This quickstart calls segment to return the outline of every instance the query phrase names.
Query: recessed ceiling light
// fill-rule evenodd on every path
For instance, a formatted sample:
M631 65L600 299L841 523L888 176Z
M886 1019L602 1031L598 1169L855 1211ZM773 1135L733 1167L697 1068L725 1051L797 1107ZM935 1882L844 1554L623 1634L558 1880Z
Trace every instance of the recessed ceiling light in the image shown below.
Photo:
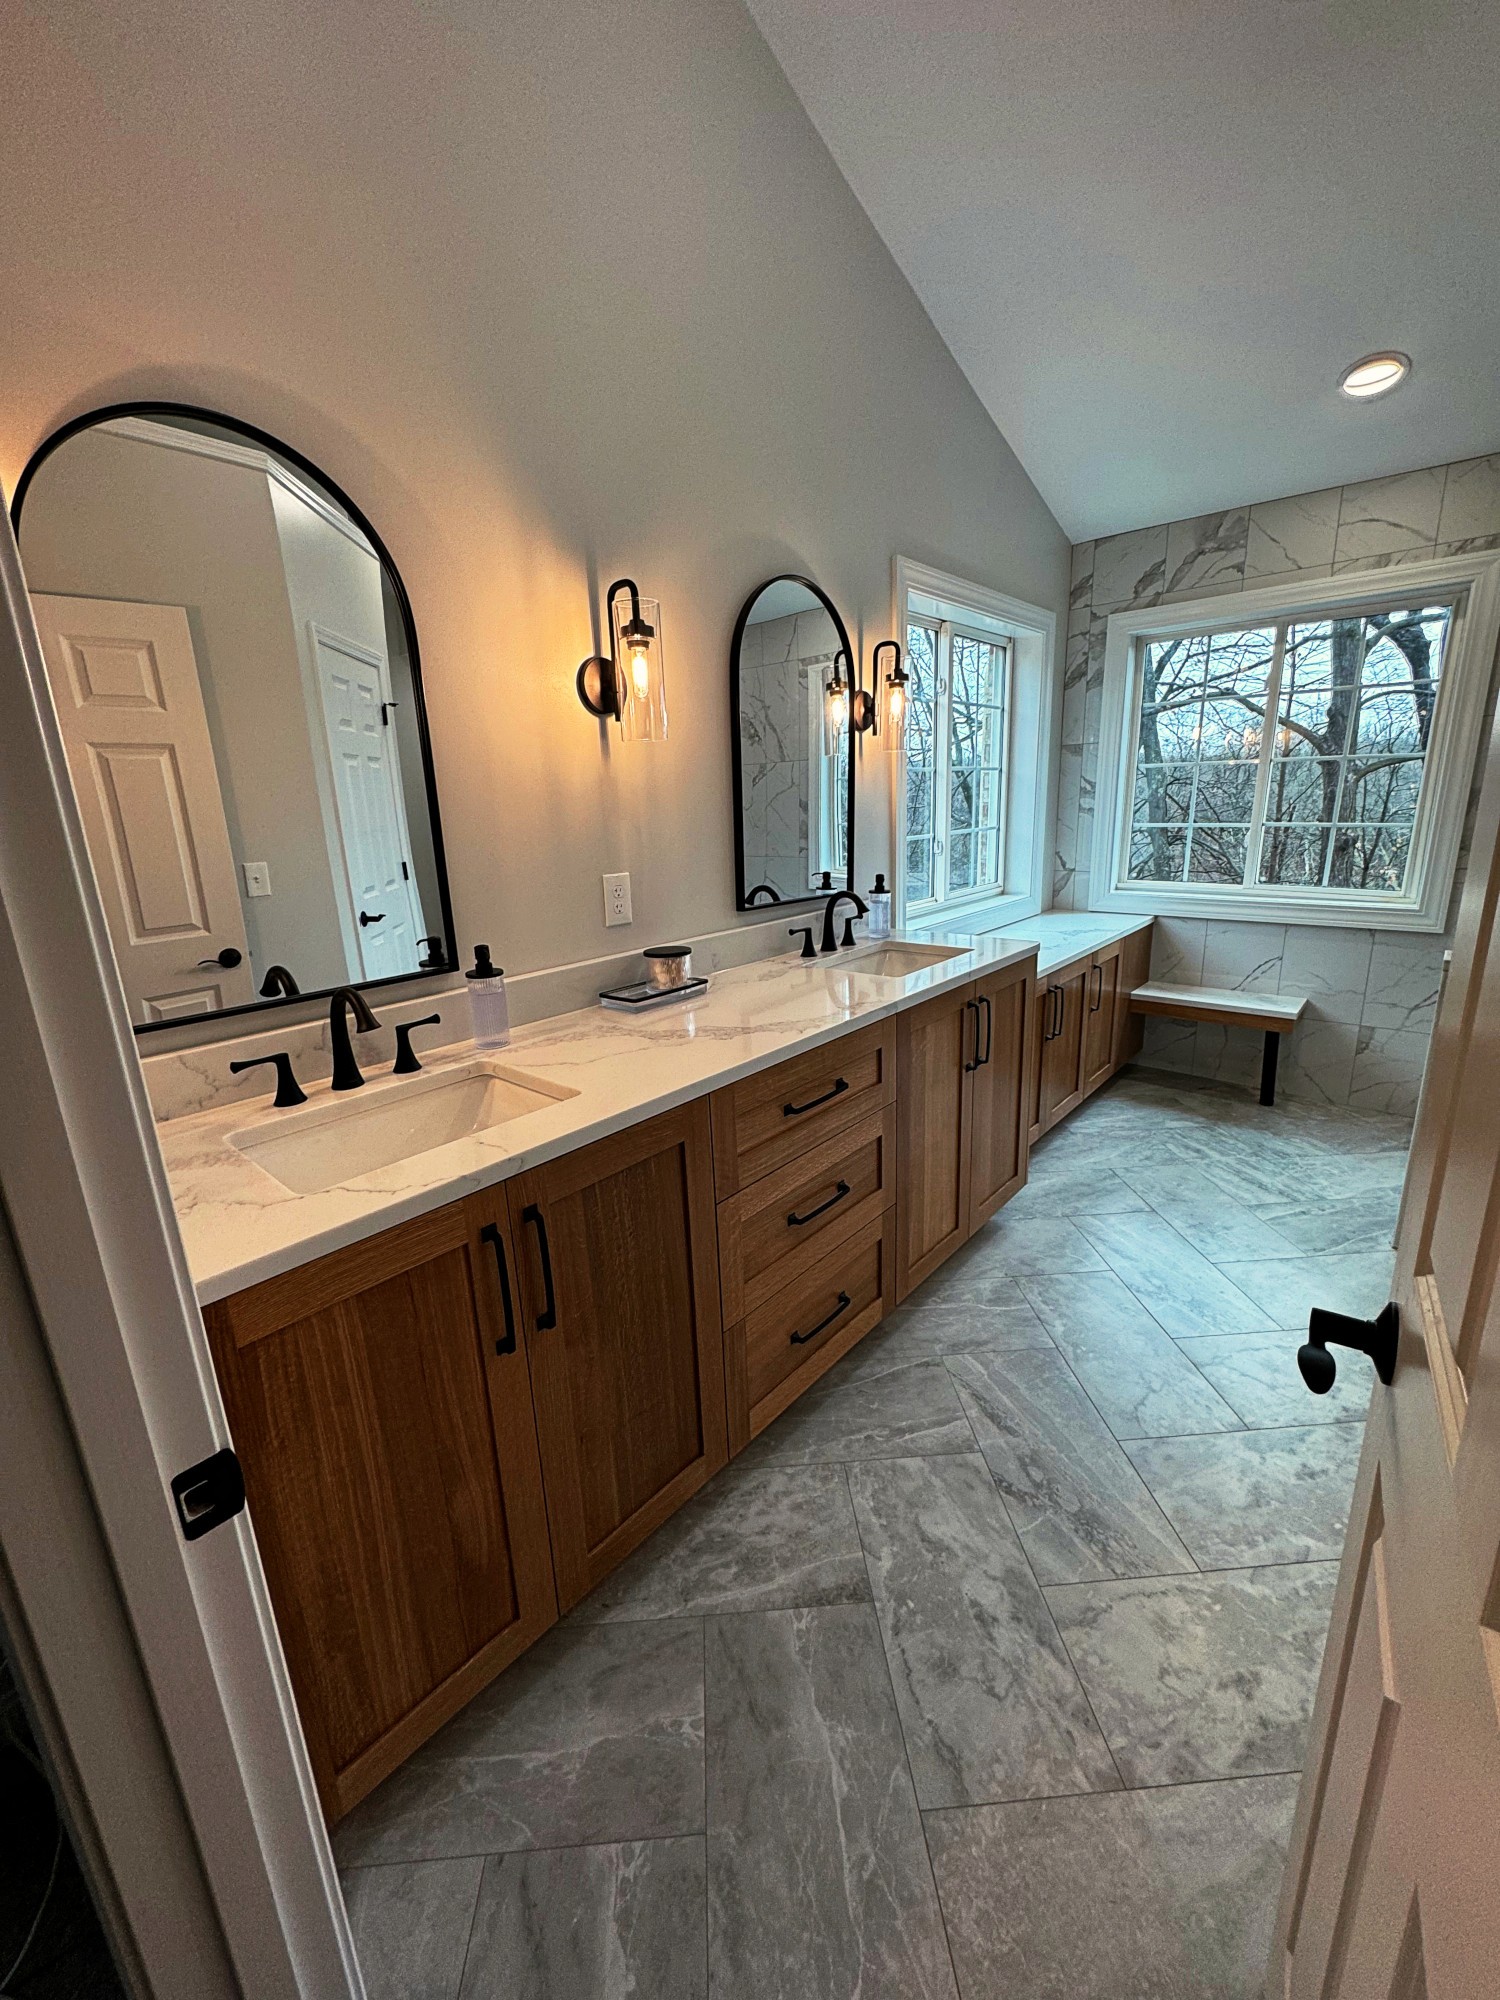
M1386 394L1398 386L1411 373L1412 363L1408 356L1398 351L1385 351L1366 356L1347 367L1339 378L1338 386L1345 395L1358 400L1367 400Z

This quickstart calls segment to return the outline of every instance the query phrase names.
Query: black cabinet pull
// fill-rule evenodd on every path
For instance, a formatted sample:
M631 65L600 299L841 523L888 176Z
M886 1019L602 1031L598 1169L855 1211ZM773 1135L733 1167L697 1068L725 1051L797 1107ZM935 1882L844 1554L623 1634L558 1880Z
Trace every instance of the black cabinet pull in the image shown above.
M1102 1004L1103 966L1097 963L1092 969L1092 976L1096 983L1094 995L1090 1004L1090 1013L1098 1012Z
M531 1225L536 1233L541 1264L544 1292L544 1310L536 1316L535 1325L537 1331L550 1330L557 1325L556 1301L549 1240L544 1216L538 1206L533 1203L525 1206L522 1212L523 1221Z
M833 1311L816 1325L805 1333L792 1333L789 1337L790 1344L804 1344L814 1339L836 1321L851 1304L850 1295L840 1290L837 1303Z
M984 1009L985 1029L984 1055L978 1059L978 1066L986 1066L990 1062L993 1046L993 1006L989 996L981 994L977 1003Z
M803 1226L834 1207L851 1192L850 1184L840 1179L836 1186L836 1192L821 1204L804 1214L799 1215L794 1211L787 1214L787 1222L789 1226Z
M502 1299L506 1330L504 1337L495 1342L495 1351L498 1356L515 1353L517 1347L516 1328L513 1299L502 1235L497 1224L489 1223L480 1228L481 1239L491 1245L495 1259Z
M964 1001L965 1027L971 1009L974 1017L974 1053L973 1058L963 1063L963 1070L967 1074L979 1068L980 1028L980 1012L978 1003L973 997Z
M795 1105L789 1102L784 1105L783 1116L800 1115L831 1101L848 1090L850 1086L845 1078L839 1077L831 1089L805 1104Z
M1061 985L1053 987L1055 1024L1053 1031L1053 1038L1061 1036L1065 1024L1066 1008L1065 990Z

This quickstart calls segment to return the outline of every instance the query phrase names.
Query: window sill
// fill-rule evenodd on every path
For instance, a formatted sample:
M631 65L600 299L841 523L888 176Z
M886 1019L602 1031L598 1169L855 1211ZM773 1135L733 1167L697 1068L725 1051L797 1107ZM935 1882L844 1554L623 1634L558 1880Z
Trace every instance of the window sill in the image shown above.
M1088 907L1100 913L1185 917L1221 921L1421 933L1441 932L1445 927L1446 911L1433 913L1407 897L1378 901L1354 893L1338 896L1324 892L1315 898L1278 892L1223 891L1175 884L1142 884L1138 887L1094 892Z
M1010 893L968 903L950 904L907 917L902 927L904 933L910 935L935 935L941 932L984 935L1007 927L1040 913L1041 904L1038 896Z

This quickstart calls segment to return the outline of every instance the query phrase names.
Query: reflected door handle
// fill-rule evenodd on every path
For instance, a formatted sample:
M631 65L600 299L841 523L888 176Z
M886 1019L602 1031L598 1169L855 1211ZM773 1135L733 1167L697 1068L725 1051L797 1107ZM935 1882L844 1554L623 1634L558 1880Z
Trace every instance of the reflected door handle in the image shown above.
M361 909L358 920L362 928L384 921L385 913L367 913Z
M1350 1347L1369 1356L1383 1385L1393 1382L1399 1342L1400 1316L1396 1302L1389 1302L1374 1320L1364 1320L1314 1307L1309 1318L1309 1339L1298 1351L1298 1367L1308 1388L1315 1394L1327 1394L1337 1377L1334 1357L1327 1351L1329 1343Z
M208 969L212 968L233 969L239 966L243 961L243 954L235 947L226 947L214 956L198 960L198 969Z

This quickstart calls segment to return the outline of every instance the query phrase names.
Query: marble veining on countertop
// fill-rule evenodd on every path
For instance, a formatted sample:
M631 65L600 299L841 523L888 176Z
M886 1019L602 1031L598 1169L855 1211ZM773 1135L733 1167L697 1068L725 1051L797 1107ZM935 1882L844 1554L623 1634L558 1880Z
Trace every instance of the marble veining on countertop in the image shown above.
M717 973L704 999L635 1017L592 1008L519 1027L506 1051L483 1052L497 1064L568 1094L510 1121L308 1195L293 1193L231 1143L231 1134L273 1132L289 1115L271 1110L269 1095L165 1121L156 1128L199 1301L209 1302L480 1189L927 999L945 988L1030 955L1034 943L1015 934L969 939L961 955L898 981L861 971L858 957L775 958ZM424 1074L438 1074L480 1053L467 1041L424 1056ZM356 1101L362 1107L409 1081L374 1073ZM308 1086L310 1104L327 1105L330 1087L325 1081Z
M1038 948L1038 975L1044 977L1071 961L1106 946L1150 925L1155 920L1149 916L1128 916L1068 911L1048 911L985 934L987 942L1030 941ZM966 935L960 922L933 929L930 936L947 941Z

